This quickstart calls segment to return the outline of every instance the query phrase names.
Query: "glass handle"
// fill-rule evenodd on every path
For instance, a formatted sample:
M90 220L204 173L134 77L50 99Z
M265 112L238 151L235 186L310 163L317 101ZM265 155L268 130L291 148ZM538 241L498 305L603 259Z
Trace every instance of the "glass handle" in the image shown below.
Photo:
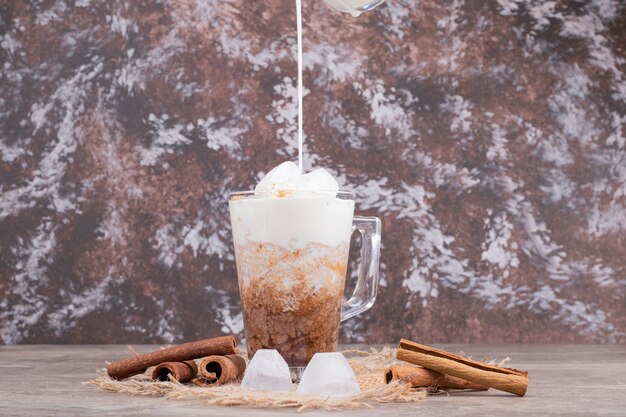
M381 222L379 218L373 217L361 217L355 216L353 222L352 233L356 230L361 234L362 240L361 256L359 269L358 278L353 294L347 301L344 297L342 312L340 318L342 322L371 308L375 301L378 289L379 273L380 246L381 242Z

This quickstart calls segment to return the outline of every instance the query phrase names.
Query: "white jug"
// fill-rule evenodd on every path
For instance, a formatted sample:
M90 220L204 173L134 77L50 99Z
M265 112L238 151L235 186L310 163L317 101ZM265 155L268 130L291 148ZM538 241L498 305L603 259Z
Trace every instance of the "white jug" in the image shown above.
M371 10L384 2L386 0L324 0L330 7L341 12L349 13L356 17L363 12Z

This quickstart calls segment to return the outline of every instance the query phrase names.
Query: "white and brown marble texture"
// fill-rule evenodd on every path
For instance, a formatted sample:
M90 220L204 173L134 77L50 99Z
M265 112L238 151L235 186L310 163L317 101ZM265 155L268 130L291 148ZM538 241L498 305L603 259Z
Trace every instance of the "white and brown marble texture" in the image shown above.
M394 0L356 19L330 11L320 0L304 0L306 167L325 166L339 177L342 188L358 192L357 210L383 219L382 288L374 308L342 326L342 341L395 342L400 336L426 342L626 342L626 3L618 1L455 0L451 1ZM226 196L230 191L250 189L262 174L283 160L296 158L295 55L295 6L292 0L49 1L1 0L0 5L0 343L46 342L109 343L172 342L243 330Z

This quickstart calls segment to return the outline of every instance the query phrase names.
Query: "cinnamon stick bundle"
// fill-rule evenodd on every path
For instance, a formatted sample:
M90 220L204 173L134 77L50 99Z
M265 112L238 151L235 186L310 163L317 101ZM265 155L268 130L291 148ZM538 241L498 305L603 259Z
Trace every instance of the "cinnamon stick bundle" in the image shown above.
M449 389L461 389L484 390L488 390L489 388L479 384L424 368L410 365L391 365L385 372L385 382L389 383L393 380L401 380L405 381L415 388L430 388L446 390Z
M182 362L165 362L158 365L152 372L152 379L156 381L169 381L171 374L171 378L181 383L189 381L197 375L198 369L197 364L192 360L188 361Z
M493 388L521 396L525 395L528 384L528 372L490 365L482 362L475 361L437 349L402 339L396 354L398 359L432 370L466 380L470 382Z
M244 358L238 355L234 354L232 355L220 356L214 355L203 359L200 365L200 373L202 377L197 378L193 381L197 386L218 385L223 385L236 379L243 374L246 368L246 363Z
M230 335L181 344L164 349L145 354L140 355L109 364L106 368L109 376L115 379L122 379L145 372L147 368L158 365L164 362L181 362L212 355L223 355L234 354L236 351L237 340L234 335Z

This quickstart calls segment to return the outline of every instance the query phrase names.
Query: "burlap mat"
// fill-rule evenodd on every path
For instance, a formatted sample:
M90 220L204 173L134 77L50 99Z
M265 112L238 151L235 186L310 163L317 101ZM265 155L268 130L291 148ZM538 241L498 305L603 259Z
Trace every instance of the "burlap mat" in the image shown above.
M239 381L220 386L198 387L192 384L182 384L175 382L155 382L150 379L151 369L141 375L137 375L121 381L110 379L104 369L99 370L96 378L85 383L105 391L141 396L162 397L172 400L185 399L183 400L196 399L213 406L240 406L282 408L296 408L300 411L310 409L338 410L342 409L369 408L381 403L406 403L415 402L427 396L425 391L412 389L407 385L396 380L387 385L384 380L384 370L393 363L398 363L395 357L396 349L385 349L381 351L371 351L351 350L343 351L353 369L361 388L361 395L345 398L338 398L304 395L295 392L283 393L242 389ZM246 353L240 352L244 357Z

